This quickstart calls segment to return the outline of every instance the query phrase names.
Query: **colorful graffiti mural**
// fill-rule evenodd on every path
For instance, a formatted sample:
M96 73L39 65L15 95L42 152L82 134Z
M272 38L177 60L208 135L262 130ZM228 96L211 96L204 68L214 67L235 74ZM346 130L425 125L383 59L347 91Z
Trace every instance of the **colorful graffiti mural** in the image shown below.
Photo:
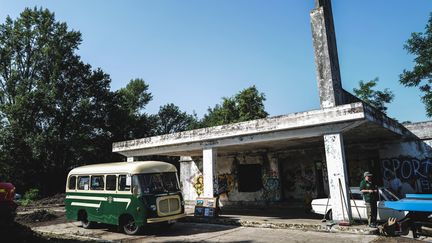
M271 201L277 201L281 199L280 186L280 182L277 171L269 171L265 173L264 174L262 179L263 183L263 196L264 200Z
M217 195L228 194L234 187L234 176L231 174L221 174L214 178L214 194Z
M214 183L214 195L216 196L224 194L228 194L234 187L234 176L231 174L221 174L223 175L219 175L213 179ZM198 196L200 196L203 194L204 190L203 175L198 175L193 177L188 180L193 186L194 189Z
M203 177L204 176L200 175L196 177L195 178L193 182L193 186L198 196L202 195L204 192L204 188Z
M400 158L381 159L381 167L383 176L383 180L384 186L391 188L394 191L402 196L408 193L420 192L423 193L432 193L432 158L428 158L421 160L416 158L408 157L398 157Z

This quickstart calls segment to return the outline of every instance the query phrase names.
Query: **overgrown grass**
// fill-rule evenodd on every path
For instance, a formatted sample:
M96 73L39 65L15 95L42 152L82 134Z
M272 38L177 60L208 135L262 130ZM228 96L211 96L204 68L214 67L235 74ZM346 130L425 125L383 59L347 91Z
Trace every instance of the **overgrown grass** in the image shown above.
M26 206L28 205L35 200L39 198L39 189L35 188L31 188L33 189L30 189L26 192L25 193L22 200L19 202L21 206Z

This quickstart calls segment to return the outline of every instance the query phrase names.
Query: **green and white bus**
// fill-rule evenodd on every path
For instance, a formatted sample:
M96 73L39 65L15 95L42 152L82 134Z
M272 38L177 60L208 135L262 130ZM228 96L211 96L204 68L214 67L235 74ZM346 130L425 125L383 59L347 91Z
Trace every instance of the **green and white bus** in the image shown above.
M137 234L146 224L155 223L161 223L165 225L170 225L177 219L184 217L184 203L179 186L176 167L168 163L156 161L142 161L140 162L124 162L88 165L75 168L69 172L66 184L66 196L65 200L66 216L68 220L80 220L84 228L91 228L96 222L117 225L127 234Z

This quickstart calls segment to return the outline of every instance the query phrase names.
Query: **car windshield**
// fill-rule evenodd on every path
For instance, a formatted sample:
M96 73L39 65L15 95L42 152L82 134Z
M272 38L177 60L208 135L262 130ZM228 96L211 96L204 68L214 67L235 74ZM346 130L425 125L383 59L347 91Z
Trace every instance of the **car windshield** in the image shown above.
M382 188L381 191L382 195L383 195L385 200L392 201L398 201L399 199L398 197L388 190L384 188Z
M168 172L168 173L146 174L142 174L138 175L138 176L140 183L142 192L145 194L165 193L172 192L178 192L179 188L176 173L174 172Z

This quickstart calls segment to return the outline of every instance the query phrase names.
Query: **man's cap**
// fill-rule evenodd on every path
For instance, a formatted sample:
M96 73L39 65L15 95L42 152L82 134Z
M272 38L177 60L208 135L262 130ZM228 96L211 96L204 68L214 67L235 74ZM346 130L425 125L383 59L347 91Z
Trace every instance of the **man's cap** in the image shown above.
M364 177L369 176L373 176L373 174L367 171L365 172L364 173Z

